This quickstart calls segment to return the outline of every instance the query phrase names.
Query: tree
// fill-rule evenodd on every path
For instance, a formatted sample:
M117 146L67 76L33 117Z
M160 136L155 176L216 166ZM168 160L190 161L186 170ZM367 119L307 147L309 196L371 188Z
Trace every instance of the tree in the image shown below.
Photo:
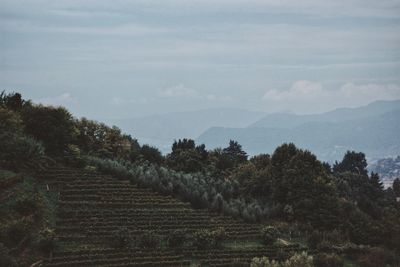
M141 151L140 152L144 160L146 160L152 163L160 164L162 163L164 159L160 151L156 148L146 144L141 147Z
M178 141L174 141L172 148L172 152L167 155L167 163L169 167L175 170L190 173L197 172L201 171L207 162L208 154L205 148L205 145L196 146L194 141L190 139L179 139Z
M263 169L267 168L270 164L271 160L271 158L269 154L261 154L254 156L251 159L250 157L250 162L254 164L255 165L257 169Z
M25 103L29 103L30 102L25 102L22 98L21 94L19 93L12 93L6 94L4 90L3 92L0 93L0 106L2 106L8 109L15 111L20 111Z
M23 126L21 118L19 114L15 112L5 108L0 107L0 132L4 132L8 131L14 133L14 134L18 133L22 133L23 129Z
M51 107L40 106L32 106L23 109L22 114L23 121L25 125L25 132L33 137L37 140L42 142L46 149L46 152L53 154L60 154L67 150L69 144L74 142L77 131L71 114L64 108L60 107L57 108Z
M247 161L247 153L244 151L243 151L242 147L237 141L231 140L230 139L229 146L223 149L223 153L228 156L228 157L231 161L233 166L231 167L237 166L242 163L246 161Z
M368 175L367 164L366 158L364 153L360 152L351 151L347 151L343 159L340 163L336 162L333 167L333 172L335 173L350 172L366 176Z
M395 180L394 178L393 185L393 190L396 196L399 197L400 197L400 178L396 178Z
M377 200L383 197L384 193L384 188L383 184L380 179L378 174L373 172L372 172L370 176L370 181L371 191L370 196L373 201Z
M275 227L271 226L267 226L263 228L262 228L261 232L262 240L265 245L272 245L277 239L279 235L279 232Z

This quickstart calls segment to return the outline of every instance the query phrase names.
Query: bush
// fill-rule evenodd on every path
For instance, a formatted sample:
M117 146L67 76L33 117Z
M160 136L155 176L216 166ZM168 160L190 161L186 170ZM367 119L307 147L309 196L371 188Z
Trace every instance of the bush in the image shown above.
M378 267L385 266L388 264L392 264L395 262L395 258L396 256L391 252L382 248L378 247L372 247L367 250L366 253L361 256L360 257L358 261L360 265L360 266L367 267Z
M24 196L17 199L14 206L14 210L23 215L35 214L37 212L38 208L38 200L35 196L31 195L27 196Z
M153 232L152 231L148 231L140 236L139 238L139 242L138 243L139 247L147 249L148 248L157 248L160 244L160 237Z
M46 229L41 230L38 235L37 243L40 250L47 253L53 251L56 246L56 235L54 230L49 228L44 228Z
M197 247L199 249L204 249L210 247L215 241L210 231L205 229L204 229L196 231L193 235L193 245Z
M221 227L220 227L213 231L212 230L212 234L213 236L215 241L214 242L216 243L214 243L216 247L220 247L222 246L222 242L226 239L226 233L225 228Z
M9 132L0 132L0 165L7 167L13 170L18 170L24 167L35 167L39 164L44 160L44 149L42 145L31 138L26 136Z
M5 233L7 240L6 244L8 245L9 244L13 246L17 245L20 241L28 235L30 234L31 226L32 228L33 220L28 217L17 220L13 221L12 221L10 225L6 226L3 230Z
M168 245L171 247L182 247L184 244L186 240L186 232L183 230L176 230L172 232L171 232L168 237Z
M344 263L343 259L339 256L335 254L330 254L322 253L314 256L313 262L316 267L341 267L345 264Z
M5 266L10 267L17 266L16 262L14 260L9 254L9 249L6 247L5 247L3 243L0 243L0 266Z
M265 245L270 245L274 243L277 239L279 235L279 232L275 227L271 226L267 226L263 228L262 227L261 234L262 240Z
M313 267L313 257L308 255L306 252L301 252L303 253L297 253L287 260L280 265L283 267Z
M272 260L270 261L268 257L260 257L262 258L254 257L251 262L250 267L280 267L280 265L278 261Z

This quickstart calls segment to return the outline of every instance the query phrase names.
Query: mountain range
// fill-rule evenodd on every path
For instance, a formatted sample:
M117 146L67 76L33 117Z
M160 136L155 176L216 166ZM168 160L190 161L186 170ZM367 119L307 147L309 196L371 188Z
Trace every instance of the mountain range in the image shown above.
M255 122L265 116L265 113L245 110L241 109L225 108L220 108L216 109L212 109L184 112L178 112L152 115L148 116L126 119L107 121L109 123L120 127L123 131L128 133L138 139L141 144L150 144L158 147L164 153L170 152L171 146L175 139L184 138L189 138L194 139L210 128L215 126L236 128L245 127Z
M357 108L343 108L320 114L305 115L287 114L269 114L249 126L240 128L214 127L210 128L197 138L197 143L203 143L210 148L226 146L230 139L238 141L249 154L270 153L279 145L285 142L293 142L299 147L311 150L319 158L330 162L340 159L347 150L363 151L369 159L377 158L392 157L400 154L400 101L377 101L368 105Z
M169 153L173 141L182 138L189 138L196 139L196 144L204 143L207 148L226 147L230 139L238 141L249 155L253 155L261 153L272 153L275 148L284 142L293 142L299 147L310 150L322 160L331 162L341 159L347 150L353 150L365 152L369 160L396 156L400 154L400 100L394 101L377 101L361 107L353 108L341 108L318 114L300 115L288 113L282 113L268 114L261 112L230 108L224 108L160 114L134 118L108 121L139 140L142 144L146 143L156 146L164 153Z

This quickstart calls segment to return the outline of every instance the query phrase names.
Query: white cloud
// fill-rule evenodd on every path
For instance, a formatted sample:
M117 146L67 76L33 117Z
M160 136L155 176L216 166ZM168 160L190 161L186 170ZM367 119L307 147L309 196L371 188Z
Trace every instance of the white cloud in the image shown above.
M299 113L305 113L324 112L339 107L355 107L367 104L377 100L389 100L400 99L400 86L396 84L362 84L346 83L336 90L330 90L323 87L321 83L305 80L301 80L293 83L289 89L285 90L272 89L265 92L263 99L266 104L265 108L269 111L284 110L290 110Z
M70 93L64 93L58 96L42 98L37 100L37 102L45 105L60 106L66 106L70 104L74 104L77 103L76 99L72 97Z

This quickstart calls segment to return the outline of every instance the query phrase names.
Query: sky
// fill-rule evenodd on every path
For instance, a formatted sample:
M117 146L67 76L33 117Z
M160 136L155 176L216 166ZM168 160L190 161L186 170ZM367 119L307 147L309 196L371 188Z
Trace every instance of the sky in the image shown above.
M46 104L67 106L75 115L98 119L138 117L151 114L223 107L269 112L292 112L300 114L324 112L339 107L356 107L377 100L400 99L400 0L301 0L140 0L134 1L78 0L0 0L0 90L21 92L24 97Z

